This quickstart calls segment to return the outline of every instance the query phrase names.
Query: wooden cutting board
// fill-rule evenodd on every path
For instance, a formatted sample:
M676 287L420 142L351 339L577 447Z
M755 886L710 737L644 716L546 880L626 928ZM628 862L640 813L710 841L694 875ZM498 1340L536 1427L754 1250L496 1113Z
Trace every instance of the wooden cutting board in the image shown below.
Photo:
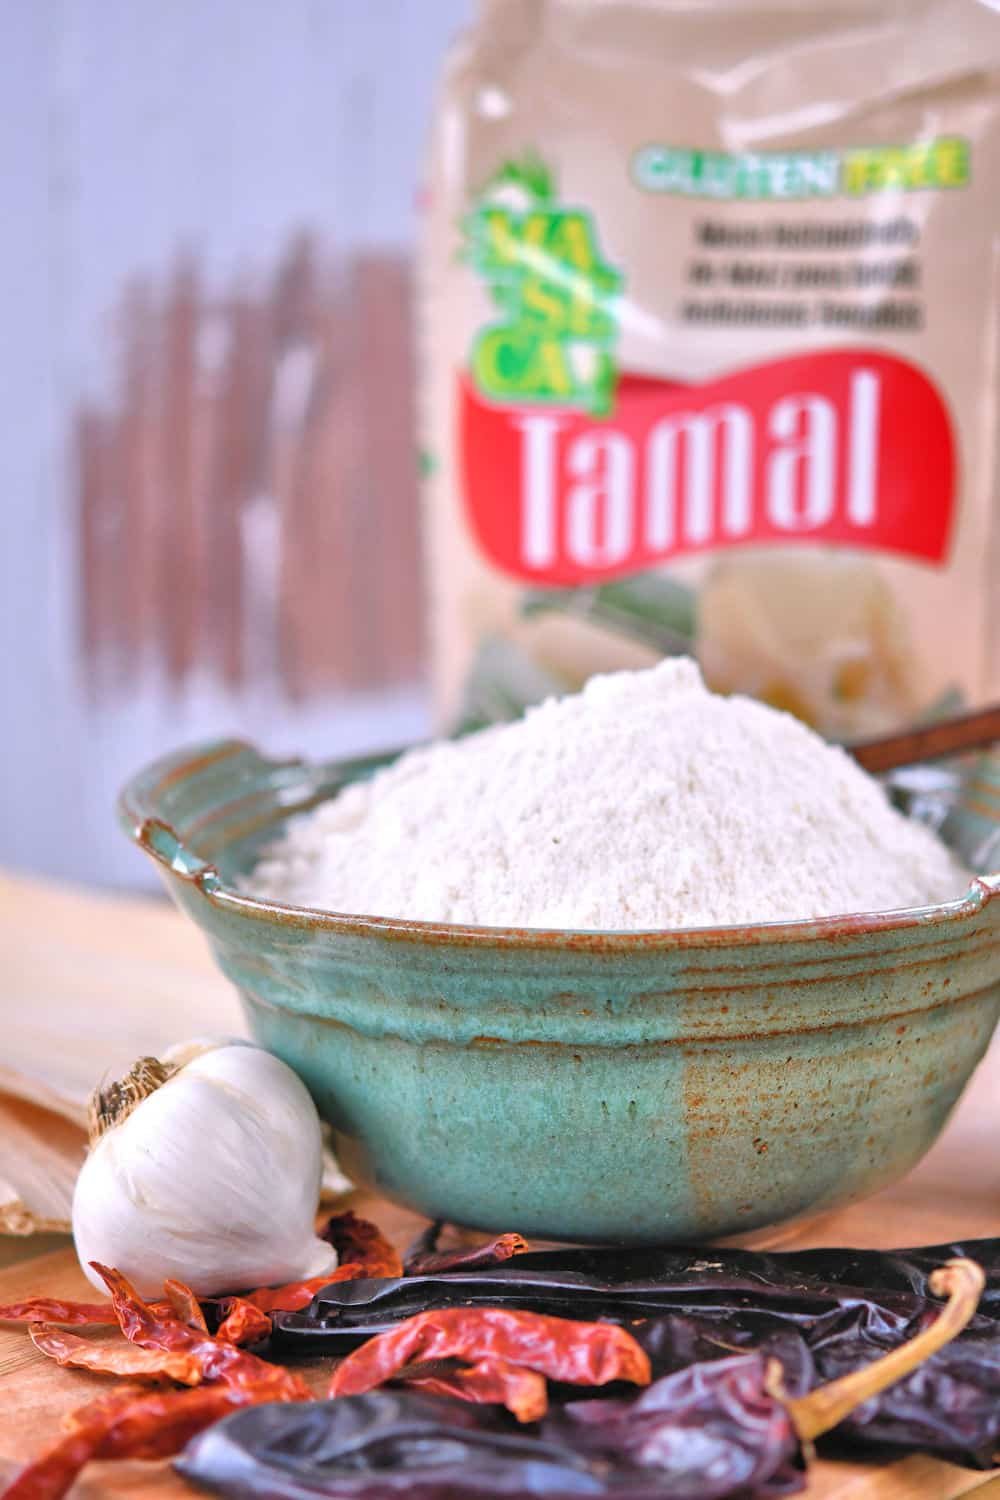
M33 1056L28 1028L42 1026L48 1009L76 998L83 972L91 999L99 972L104 993L116 1003L127 992L140 1008L153 992L160 1000L182 989L188 1006L196 994L206 1006L232 1003L218 992L219 979L190 924L167 908L122 902L10 880L0 882L6 900L0 914L0 988L17 995L17 1012L3 1022L26 1057ZM756 1242L788 1249L837 1244L880 1248L1000 1234L1000 1040L998 1036L937 1146L906 1179L865 1202L791 1230L757 1238ZM57 1433L62 1415L108 1388L108 1379L59 1369L34 1349L22 1328L0 1327L0 1484ZM807 1500L948 1500L976 1491L976 1500L1000 1500L1000 1480L921 1456L877 1464L820 1460L813 1469ZM194 1492L174 1475L168 1463L91 1464L75 1492L81 1499L190 1500ZM33 1294L93 1298L69 1247L0 1271L0 1303ZM412 1239L424 1222L407 1211L359 1193L351 1206L376 1220L401 1246ZM325 1387L329 1361L311 1363L309 1378L319 1392ZM62 1069L71 1068L71 1048L63 1049ZM17 1016L24 1017L25 1027L18 1033Z
M58 1368L35 1349L22 1329L8 1326L0 1330L0 1485L57 1433L62 1415L108 1388L111 1379ZM976 1500L1000 1500L1000 1478L991 1481L981 1472L968 1470L927 1457L915 1456L881 1464L820 1460L813 1467L806 1500L951 1500L977 1491ZM74 1493L84 1500L99 1496L114 1500L192 1500L194 1490L174 1474L168 1463L90 1464ZM69 1248L29 1261L0 1274L0 1303L33 1295L76 1297L92 1300L94 1295ZM401 1247L409 1244L426 1222L408 1211L360 1193L351 1202L357 1211L375 1220ZM871 1200L871 1232L862 1238L870 1244L910 1238L891 1235L892 1215L906 1210ZM840 1218L832 1218L794 1237L795 1247L841 1239L836 1232ZM333 1362L317 1358L305 1363L303 1372L317 1394L324 1392ZM931 1238L944 1239L948 1231L940 1223ZM1000 1217L997 1213L993 1232L1000 1232ZM875 1232L874 1223L880 1219L882 1233Z

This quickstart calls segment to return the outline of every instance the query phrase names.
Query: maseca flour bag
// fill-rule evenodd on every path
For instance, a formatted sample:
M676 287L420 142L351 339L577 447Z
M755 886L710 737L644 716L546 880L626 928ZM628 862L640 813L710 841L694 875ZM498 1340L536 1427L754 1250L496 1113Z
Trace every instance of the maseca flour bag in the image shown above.
M437 689L442 722L483 722L612 667L641 665L673 651L696 654L712 687L753 693L844 739L875 733L995 692L1000 682L1000 553L995 526L1000 190L1000 11L970 0L489 0L447 65L434 131L422 276L423 436Z

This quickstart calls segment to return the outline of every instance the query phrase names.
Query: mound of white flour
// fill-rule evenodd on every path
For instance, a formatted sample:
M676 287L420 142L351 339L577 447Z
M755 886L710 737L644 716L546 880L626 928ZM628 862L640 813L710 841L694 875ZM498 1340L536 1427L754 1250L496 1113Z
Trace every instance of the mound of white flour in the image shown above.
M392 767L296 820L251 874L248 891L311 908L473 924L616 929L683 927L814 917L937 903L959 895L970 878L933 834L892 809L880 787L849 758L792 717L743 698L711 695L691 661L671 659L648 671L597 677L578 695L544 703L520 722L411 751Z

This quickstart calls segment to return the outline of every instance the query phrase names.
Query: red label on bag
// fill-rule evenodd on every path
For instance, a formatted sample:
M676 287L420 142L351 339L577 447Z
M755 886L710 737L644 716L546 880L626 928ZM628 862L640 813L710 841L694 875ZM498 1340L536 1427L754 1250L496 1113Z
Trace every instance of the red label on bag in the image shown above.
M461 445L465 502L475 534L486 557L509 574L535 583L571 585L610 579L680 557L748 545L820 544L887 551L939 563L947 551L954 505L956 458L951 422L939 391L921 370L900 358L864 349L830 351L772 361L697 387L626 375L618 381L614 413L606 420L555 406L502 406L489 403L463 378L461 398Z

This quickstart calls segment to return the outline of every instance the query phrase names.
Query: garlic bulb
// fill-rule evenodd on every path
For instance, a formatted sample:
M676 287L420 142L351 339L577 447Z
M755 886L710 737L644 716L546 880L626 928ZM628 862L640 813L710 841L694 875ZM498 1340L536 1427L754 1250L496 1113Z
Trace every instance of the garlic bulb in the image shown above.
M269 1053L244 1042L189 1043L163 1059L141 1059L124 1080L96 1093L91 1105L91 1149L77 1180L72 1213L74 1239L81 1264L92 1284L105 1289L89 1265L93 1259L121 1270L143 1295L159 1296L166 1277L178 1278L202 1296L320 1276L336 1266L336 1252L313 1233L322 1169L321 1123L307 1089L289 1067Z

